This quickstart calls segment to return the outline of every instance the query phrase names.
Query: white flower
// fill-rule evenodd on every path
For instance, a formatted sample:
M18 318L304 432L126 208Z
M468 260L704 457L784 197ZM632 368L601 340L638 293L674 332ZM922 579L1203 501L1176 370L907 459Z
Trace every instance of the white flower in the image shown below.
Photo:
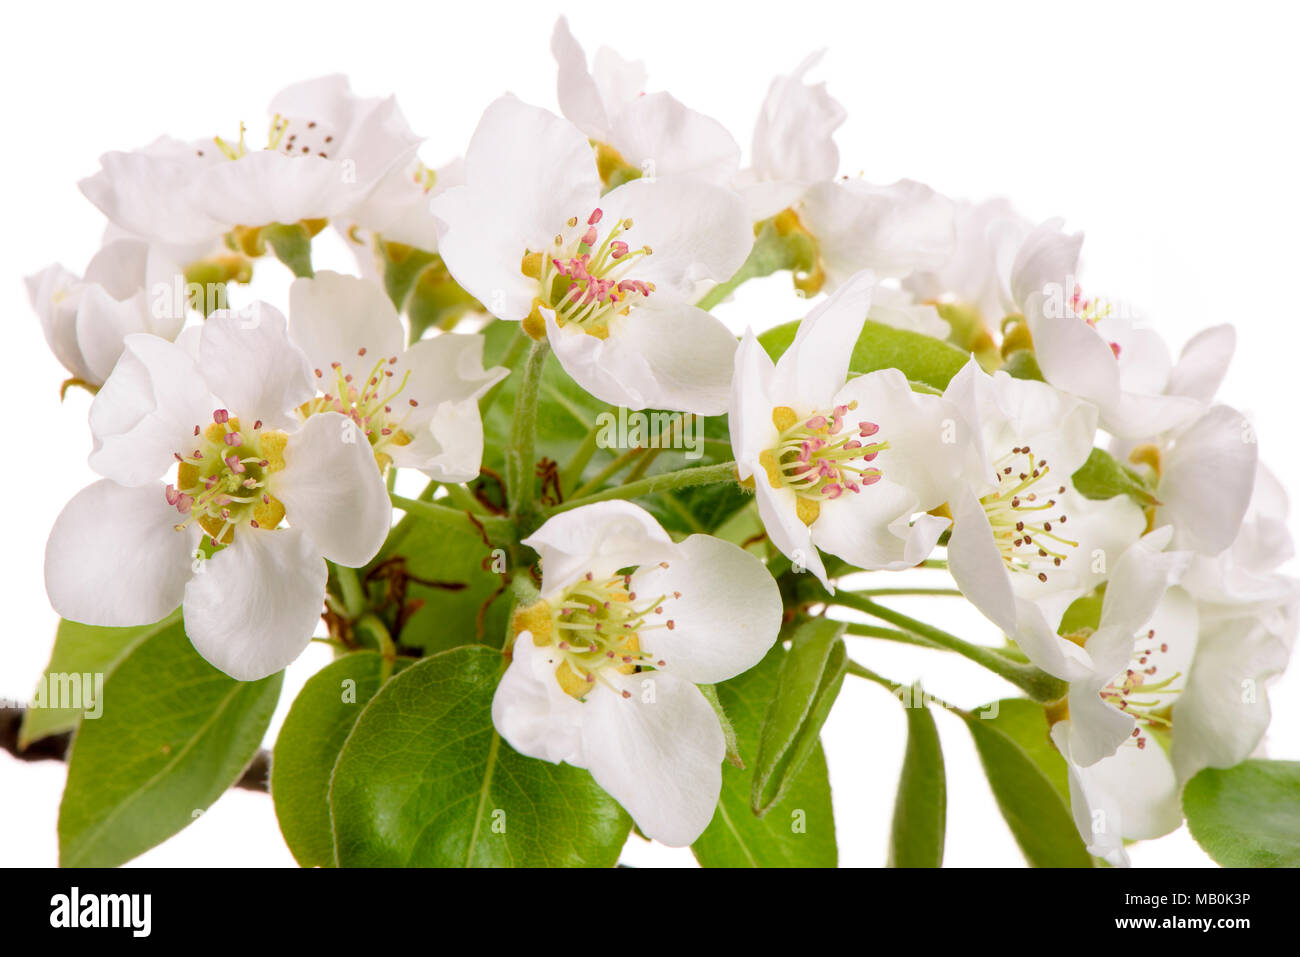
M483 369L483 340L481 335L445 333L405 346L406 333L394 306L382 288L369 280L323 271L314 277L295 280L290 289L290 336L311 362L319 396L310 404L308 412L334 411L349 417L374 450L378 464L417 468L438 482L466 482L478 475L483 451L483 428L476 400L509 372L504 368Z
M456 159L434 170L415 160L404 167L395 167L381 179L374 189L342 218L338 228L354 245L371 246L371 236L378 236L387 242L404 244L431 253L437 251L439 227L430 207L431 200L442 192L464 182L464 160ZM367 275L382 280L373 259L373 251L367 248L364 257L358 250L358 258Z
M273 117L264 147L248 146L242 129L233 143L220 138L189 143L164 137L141 150L103 154L100 171L80 184L83 193L117 226L150 241L187 248L203 256L231 228L327 219L342 214L361 200L390 169L411 159L420 140L409 129L394 99L360 98L352 94L346 77L335 75L298 83L280 92L269 105Z
M610 48L600 48L589 71L585 53L569 29L566 17L560 16L553 31L551 48L557 63L557 95L562 114L595 144L602 178L609 181L610 175L629 168L649 177L691 175L719 185L730 185L739 167L740 150L733 137L719 122L688 108L667 93L645 93L646 71L640 62L627 62Z
M1191 396L1167 392L1173 365L1168 349L1158 334L1122 316L1110 316L1105 307L1084 298L1076 279L1083 234L1065 235L1060 230L1060 220L1052 220L1036 228L1022 245L1012 269L1012 293L1032 337L1034 354L1044 378L1059 389L1084 398L1098 407L1103 428L1120 437L1152 436L1187 424L1204 411L1204 403Z
M761 108L752 139L750 167L742 172L738 181L754 222L765 220L798 203L804 193L813 183L832 181L839 167L839 153L832 134L846 119L846 111L827 91L824 83L812 84L805 81L806 74L818 64L824 51L818 51L808 56L791 75L776 76L773 80Z
M1261 464L1257 473L1253 497L1237 537L1229 548L1214 556L1196 555L1181 583L1196 600L1201 622L1200 638L1185 690L1173 708L1174 729L1171 753L1179 781L1184 782L1204 767L1229 768L1250 756L1260 742L1272 718L1266 688L1269 679L1283 672L1289 662L1300 620L1300 582L1276 570L1295 552L1286 524L1288 508L1286 495L1277 479Z
M370 450L347 417L328 411L299 422L298 409L315 395L308 359L288 339L284 317L259 303L239 313L218 312L177 344L142 333L128 336L123 356L92 404L90 419L96 445L90 464L104 478L76 494L55 522L45 551L45 581L52 606L66 619L102 626L131 626L154 622L182 605L186 631L198 652L228 675L250 681L278 672L295 659L309 641L322 610L327 573L324 558L354 568L372 559L390 528L392 506Z
M185 301L171 294L173 289L185 287L182 270L162 250L135 239L118 239L107 242L89 263L82 278L55 264L26 279L30 300L39 317L48 345L76 382L93 388L102 385L122 353L125 337L133 333L149 333L172 341L178 335L185 320Z
M1090 634L1070 637L1083 643L1087 669L1072 680L1065 704L1054 708L1051 738L1067 761L1070 778L1071 804L1076 823L1091 852L1115 864L1128 863L1122 840L1155 838L1172 830L1181 822L1179 792L1165 747L1171 725L1168 710L1183 690L1197 642L1197 614L1194 604L1183 589L1170 586L1190 557L1184 553L1162 551L1171 535L1163 528L1132 545L1121 558L1104 597L1098 628Z
M829 583L817 547L865 569L902 568L917 564L932 550L948 519L920 513L944 503L962 465L965 441L956 434L957 413L943 397L913 393L905 377L894 368L848 379L850 355L870 306L874 277L863 272L803 319L794 341L775 365L748 331L737 354L729 421L739 479L753 479L759 512L770 540L781 552Z
M1092 451L1097 415L1096 408L1039 381L1016 379L1001 371L989 376L972 359L951 381L944 395L960 411L974 438L975 457L966 482L950 501L954 525L948 544L948 568L966 597L1009 636L1017 632L1021 605L1033 602L1049 623L1056 624L1070 603L1106 579L1105 556L1118 554L1141 535L1147 523L1140 507L1125 495L1102 501L1089 501L1074 489L1071 477Z
M725 742L717 714L696 685L725 681L758 663L776 640L783 608L776 584L760 561L730 543L705 535L693 535L676 544L642 507L616 500L580 507L552 518L525 542L541 555L543 577L540 602L516 612L513 659L496 692L492 708L495 727L511 746L525 755L590 770L597 783L626 808L646 835L671 846L688 846L707 828L719 798Z
M536 337L544 330L566 371L589 392L605 401L635 409L650 407L717 415L724 409L736 342L720 321L691 304L711 286L731 277L747 256L754 237L740 198L730 191L690 177L633 180L601 196L601 182L588 141L574 126L550 113L506 95L488 107L470 143L466 158L466 183L434 198L432 211L446 225L438 249L453 277L499 319L528 321L525 328Z
M995 322L1016 309L1010 286L1012 265L1023 242L1034 226L1015 211L1006 200L994 199L977 204L958 200L954 207L954 243L951 257L933 270L919 271L905 279L903 285L920 299L953 302L974 308L984 322Z

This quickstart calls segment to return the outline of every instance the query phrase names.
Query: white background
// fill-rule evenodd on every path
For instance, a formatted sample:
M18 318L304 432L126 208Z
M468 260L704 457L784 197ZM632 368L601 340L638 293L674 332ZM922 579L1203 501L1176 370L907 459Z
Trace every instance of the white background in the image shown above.
M843 172L881 183L908 176L960 197L1008 196L1033 220L1059 214L1086 233L1084 278L1090 291L1141 305L1175 350L1202 326L1232 320L1241 332L1237 356L1221 395L1255 419L1264 456L1294 495L1297 464L1294 381L1300 307L1291 289L1297 261L1300 188L1297 184L1295 22L1282 5L866 3L662 2L571 7L571 27L591 54L602 42L648 63L651 83L727 124L744 146L772 74L791 71L811 49L829 48L819 73L850 114L839 135ZM21 4L6 10L4 148L0 160L4 428L0 697L25 699L48 655L56 620L43 594L41 564L46 531L67 498L90 481L84 393L57 400L62 371L45 347L19 277L56 260L79 272L97 247L103 221L75 188L105 150L136 148L164 132L189 137L234 133L242 119L257 136L270 95L295 79L344 70L362 95L396 93L414 129L429 137L422 158L434 166L461 152L483 107L503 90L554 107L554 70L548 38L559 7L544 3L224 3ZM904 739L902 710L883 690L849 679L826 731L843 864L881 865ZM183 866L290 865L267 796L234 791L187 831L141 858L140 863ZM1022 862L984 783L968 736L957 720L939 716L949 775L948 864L1016 866ZM55 822L64 773L60 763L20 764L0 754L0 865L52 865L56 860ZM924 675L927 689L965 706L1011 690L972 665L867 639L852 639L855 657L898 681ZM763 326L803 314L784 276L751 285L721 312L730 322ZM1300 681L1293 674L1275 686L1271 755L1300 759ZM994 637L983 619L951 598L903 607L971 637ZM1133 850L1135 865L1210 863L1184 831ZM624 859L641 865L691 863L690 854L633 842ZM290 670L278 722L293 693L326 656L316 647Z

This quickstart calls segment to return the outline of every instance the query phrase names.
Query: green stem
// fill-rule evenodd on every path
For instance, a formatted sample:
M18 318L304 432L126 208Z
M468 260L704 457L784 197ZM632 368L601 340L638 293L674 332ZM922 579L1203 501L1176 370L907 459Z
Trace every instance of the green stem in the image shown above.
M588 496L625 467L637 458L643 451L639 446L629 450L618 456L605 466L590 480L585 483L574 492L571 498L582 498Z
M395 507L402 509L410 516L462 531L473 527L467 512L436 503L406 498L396 495L390 495L390 499ZM512 520L503 516L475 516L492 542L500 544L513 543L514 527Z
M520 328L517 330L499 364L512 370L531 341L530 337ZM494 403L509 377L507 376L490 388L479 400L479 411L482 418L488 411Z
M630 499L659 492L699 485L735 481L735 462L727 462L718 465L690 468L658 474L647 478L595 492L578 499L572 499L550 510L550 514L556 514L578 506L614 499Z
M381 684L385 683L391 675L398 655L395 645L387 628L379 618L372 614L367 614L356 623L356 631L368 635L375 641L382 658L380 680Z
M1015 685L1035 700L1045 702L1059 700L1068 690L1067 683L1033 666L1012 661L992 648L968 642L949 633L853 593L841 592L826 599L830 603L860 611L914 633L977 663Z
M575 487L598 447L598 438L602 426L594 423L570 461L561 472L560 481L561 489L571 489Z
M484 512L482 505L474 497L464 485L449 483L442 486L447 491L447 498L458 510L480 513Z
M343 604L349 618L355 618L360 616L366 605L366 595L355 568L335 564L336 577L342 593Z
M918 635L905 631L861 623L849 622L845 632L852 635L875 638L919 646L934 650L949 650L944 647Z
M886 587L888 588L857 590L851 593L863 597L920 595L943 596L959 596L963 594L957 589L939 588Z
M535 479L534 475L537 407L542 373L550 346L542 340L533 344L524 363L522 376L516 397L509 445L506 449L506 484L511 517L529 516L534 509Z

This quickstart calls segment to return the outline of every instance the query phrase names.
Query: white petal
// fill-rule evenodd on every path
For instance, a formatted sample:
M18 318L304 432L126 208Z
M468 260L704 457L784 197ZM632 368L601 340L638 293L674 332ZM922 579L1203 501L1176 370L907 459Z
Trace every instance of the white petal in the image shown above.
M1214 622L1201 629L1196 653L1185 688L1173 706L1172 756L1180 782L1185 782L1204 767L1229 768L1251 755L1270 723L1271 711L1265 687L1268 678L1286 669L1295 636L1295 611L1292 607L1276 628L1268 621L1253 616Z
M1016 600L1003 559L995 541L985 510L968 489L950 501L953 514L953 526L947 548L948 569L964 595L987 617L1008 635L1016 633Z
M297 278L290 287L290 312L289 329L292 340L301 348L316 369L328 372L332 363L340 362L349 373L362 367L362 374L368 373L377 361L400 355L405 347L405 333L395 308L384 290L374 282L329 271L320 271L312 278ZM324 391L329 391L333 380L326 377ZM358 355L364 348L366 355Z
M882 480L856 494L846 493L833 500L822 500L820 516L812 525L812 537L817 546L861 568L899 570L917 565L933 551L941 534L949 526L949 520L928 514L912 517L918 510L914 493L887 480Z
M714 285L730 279L746 259L753 244L753 230L743 201L738 193L689 177L667 177L634 180L606 193L599 204L604 213L603 224L630 218L634 225L621 236L631 247L649 246L653 253L640 259L626 276L656 285L652 296L666 302L692 302Z
M260 419L265 429L289 429L297 424L291 412L316 394L307 356L288 337L286 320L279 311L265 303L256 302L246 309L214 312L204 323L200 340L200 367L211 391L223 401L231 414L240 416L246 425Z
M596 576L606 576L624 568L680 558L681 552L657 521L644 509L629 502L615 500L580 506L552 517L522 543L539 552L543 566L543 595L549 597L561 591L588 572Z
M338 413L328 412L311 416L298 431L291 434L284 449L285 469L271 474L267 489L285 506L285 515L290 525L306 534L328 560L355 568L371 560L385 541L391 524L391 504L369 443L360 435L350 419Z
M662 669L693 683L710 684L724 681L758 664L776 640L782 617L782 602L775 581L759 559L730 543L708 535L692 535L679 544L684 557L662 565L642 566L632 578L631 589L642 603L663 594L663 614L650 617L651 625L662 626L671 619L674 628L657 627L639 632L640 646L654 661L665 660Z
M555 670L560 663L550 646L538 648L528 631L518 634L513 646L512 660L495 692L492 705L493 723L499 734L519 753L554 763L566 762L577 767L587 767L582 754L581 731L586 705L564 692L555 677Z
M1025 238L1012 265L1010 281L1013 300L1023 313L1028 314L1027 304L1034 294L1051 294L1059 297L1062 305L1069 302L1073 293L1078 270L1079 253L1084 239L1082 232L1068 235L1061 232L1062 220L1057 219L1047 221L1036 228Z
M830 289L862 270L869 268L882 278L904 277L915 270L935 269L951 256L954 243L954 210L952 202L923 184L904 179L887 186L876 186L857 180L815 183L804 196L802 217L817 241Z
M149 624L164 617L180 605L199 536L197 525L178 532L174 527L182 518L166 501L161 482L132 488L103 479L77 493L56 519L46 546L44 575L50 603L61 617L96 626L121 627Z
M1090 657L1082 647L1060 636L1057 632L1060 617L1050 621L1038 605L1025 599L1017 599L1017 630L1013 637L1016 643L1032 663L1050 674L1067 681L1085 680L1093 674L1094 669Z
M1225 376L1235 350L1236 340L1235 328L1230 324L1223 324L1202 330L1186 343L1176 364L1170 374L1166 390L1170 394L1186 396L1207 403L1212 400Z
M445 401L438 404L432 416L420 426L414 428L412 441L404 446L390 446L386 449L397 466L420 469L433 481L458 483L473 480L480 472L484 446L484 431L477 401L470 399L462 402Z
M349 167L342 162L317 156L290 156L275 150L254 150L235 161L204 168L196 186L201 211L210 219L227 225L263 226L275 223L293 224L303 220L330 218L344 213L362 199L373 183L348 173Z
M89 420L96 447L89 457L90 466L98 473L126 485L142 485L160 478L174 463L174 454L192 449L194 428L209 424L217 402L206 388L197 363L181 346L152 335L136 334L126 337L122 356L90 407Z
M645 175L653 177L687 175L721 186L730 186L739 168L740 148L725 127L715 120L688 108L670 95L662 92L637 97L614 116L608 141L631 166L641 169Z
M791 76L778 76L771 83L754 130L752 149L754 169L763 179L812 182L832 180L838 168L840 158L832 134L847 119L844 107L827 93L825 83L810 84L804 81L805 74L819 62L823 51L817 51L807 57Z
M968 463L970 437L956 408L944 397L913 392L904 375L896 369L886 369L851 378L833 398L834 405L858 404L845 416L847 427L862 421L879 424L879 430L870 441L889 443L871 464L883 472L884 480L907 489L917 498L918 510L927 510L946 501L961 484L962 474Z
M712 315L691 305L681 304L661 306L652 299L623 319L611 322L607 339L591 336L572 324L560 329L551 310L543 310L550 343L565 370L584 389L605 402L635 410L651 408L715 415L726 412L737 342L726 326Z
M1207 555L1216 554L1231 545L1240 528L1253 492L1258 456L1258 447L1253 429L1247 419L1234 409L1222 405L1214 407L1179 436L1162 463L1162 475L1157 494L1161 501L1160 520L1174 523L1176 531L1176 544Z
M774 445L778 434L772 419L774 403L771 397L771 381L774 371L773 363L761 346L751 330L747 329L735 356L735 366L728 409L729 426L733 450L740 479L747 479L757 471L760 476L764 474L758 460L762 452Z
M1187 553L1162 551L1170 538L1168 528L1162 528L1145 536L1125 550L1112 570L1101 612L1100 628L1113 627L1132 635L1148 623L1169 586L1185 568L1190 557Z
M702 693L693 685L662 671L618 677L617 685L630 693L628 699L602 688L588 697L586 706L591 712L584 722L582 734L584 752L595 780L628 811L646 836L670 846L688 846L705 830L714 814L721 788L721 763L726 749L718 718Z
M760 470L754 474L757 507L767 535L772 544L796 566L811 572L827 587L831 587L823 562L813 540L812 530L798 517L796 495L789 488L772 488L764 472Z
M319 550L304 533L293 529L265 530L239 529L234 542L203 563L185 587L183 608L186 631L198 653L221 671L240 681L260 680L289 666L308 645L323 608L327 571Z
M430 208L445 227L438 249L454 278L499 318L518 321L527 315L538 292L537 282L521 274L521 261L526 252L547 250L570 217L586 218L599 203L600 185L593 153L587 140L575 126L544 110L524 104L512 96L501 97L487 108L471 140L465 160L466 182L433 198Z
M828 410L833 398L848 376L851 357L870 309L875 283L874 274L866 270L851 277L829 298L818 305L799 324L794 341L777 361L771 387L775 396L802 414Z
M598 141L608 141L610 124L605 104L595 81L588 70L584 50L572 34L565 17L560 16L552 32L551 49L557 64L557 96L562 114L589 137Z
M1113 412L1120 399L1120 377L1118 365L1109 345L1085 322L1058 304L1068 301L1068 293L1053 291L1048 293L1032 292L1024 304L1024 315L1033 339L1035 356L1046 381L1057 388L1081 397L1098 406L1104 416Z

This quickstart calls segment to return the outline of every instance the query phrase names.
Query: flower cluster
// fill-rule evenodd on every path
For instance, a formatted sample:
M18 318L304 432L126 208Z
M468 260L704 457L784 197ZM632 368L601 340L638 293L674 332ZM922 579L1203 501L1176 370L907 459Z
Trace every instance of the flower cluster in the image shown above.
M271 100L264 143L252 130L107 154L80 189L108 220L103 247L80 276L54 265L27 280L33 305L70 386L91 392L89 465L100 478L67 503L48 537L44 574L51 606L66 620L110 628L149 625L179 610L194 650L229 677L252 682L284 670L321 631L344 653L391 625L373 647L393 660L425 657L399 633L409 609L369 574L402 550L392 511L480 538L503 583L487 600L511 603L503 634L448 634L444 648L488 642L504 655L490 710L495 731L518 755L587 770L649 838L692 845L715 819L727 757L746 764L714 687L746 673L772 654L795 657L799 624L840 608L900 618L854 592L855 573L937 567L1009 641L996 653L927 627L926 639L993 668L1043 705L1044 731L1069 770L1069 804L1089 852L1124 864L1126 841L1162 836L1182 823L1181 789L1203 768L1231 768L1255 752L1270 719L1263 685L1286 666L1297 626L1300 590L1279 568L1291 555L1284 489L1262 463L1250 421L1216 397L1234 348L1232 326L1209 327L1174 354L1154 329L1086 293L1079 279L1082 235L1026 220L1004 201L955 201L913 180L880 185L838 173L842 107L810 76L818 56L775 79L760 106L748 158L723 124L648 86L644 67L603 49L591 63L562 18L552 37L560 114L505 95L487 106L462 158L434 170L394 100L356 97L341 76L300 83ZM539 409L582 418L575 391L609 406L711 417L714 459L674 471L640 447L598 469L591 441L552 449L539 434ZM710 310L747 279L789 271L791 327L730 327ZM313 256L329 237L355 252L355 274L314 269ZM735 502L727 523L676 495L708 484ZM278 305L246 296L253 270L280 272L286 295ZM417 501L394 494L399 469L423 473L429 484ZM512 345L488 353L490 336L506 325ZM500 452L506 475L485 467L485 454ZM507 424L484 431L490 409Z

